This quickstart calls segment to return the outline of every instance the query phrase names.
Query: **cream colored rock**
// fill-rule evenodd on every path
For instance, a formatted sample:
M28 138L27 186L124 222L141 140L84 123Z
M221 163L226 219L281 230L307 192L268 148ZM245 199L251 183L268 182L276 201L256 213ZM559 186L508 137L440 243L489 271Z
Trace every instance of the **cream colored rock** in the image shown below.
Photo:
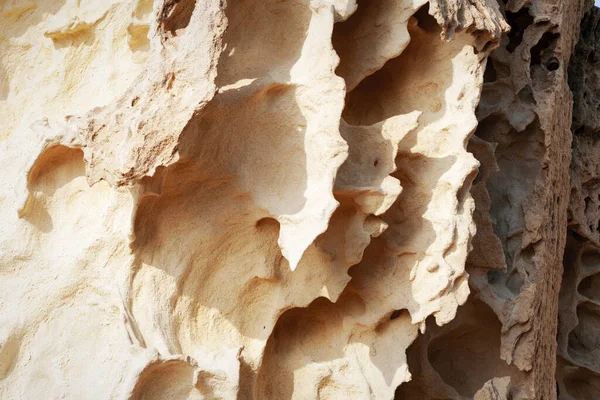
M0 5L0 52L2 60L0 64L0 107L2 114L0 125L0 138L4 139L24 129L37 120L44 118L60 122L67 115L83 114L94 107L108 105L124 94L127 88L140 73L147 58L148 40L144 32L149 29L152 7L151 1L145 0L127 2L117 1L91 1L81 2L73 0L45 1L5 0Z
M568 165L565 121L550 113L554 93L564 101L564 68L554 69L555 48L550 24L530 27L515 55L508 55L506 40L494 58L494 66L512 65L515 71L486 86L480 103L487 57L509 28L502 16L521 9L512 1L504 9L491 0L364 0L232 0L44 1L6 0L0 6L0 294L0 399L80 398L85 399L329 399L456 398L497 399L550 393L550 385L531 349L553 356L544 346L552 336L535 313L541 295L556 293L558 287L540 278L562 254L560 229L543 229L555 220L566 227L566 181L558 173ZM461 381L452 368L465 359L482 366ZM525 144L513 153L510 147L520 133ZM463 332L477 339L458 347ZM564 196L556 207L551 185ZM530 56L531 70L517 62ZM550 306L539 314L556 315ZM505 114L506 121L487 120ZM487 358L487 348L499 354Z

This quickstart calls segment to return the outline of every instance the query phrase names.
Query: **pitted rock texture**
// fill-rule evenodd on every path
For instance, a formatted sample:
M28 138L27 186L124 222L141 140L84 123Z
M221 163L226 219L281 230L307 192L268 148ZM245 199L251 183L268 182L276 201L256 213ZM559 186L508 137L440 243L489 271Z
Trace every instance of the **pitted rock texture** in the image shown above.
M600 109L600 80L599 76L600 64L598 58L600 54L600 34L599 29L600 9L593 7L584 17L582 21L580 38L575 48L572 62L569 68L569 84L573 90L574 102L573 120L572 129L574 134L573 139L573 161L571 165L571 198L569 210L569 220L571 229L597 246L600 246L600 164L599 156L600 152L600 117L598 113Z
M597 337L600 322L599 303L600 289L597 284L600 266L600 127L597 114L598 102L598 78L599 68L596 52L599 45L597 33L600 9L594 7L583 17L580 37L574 52L569 74L569 82L574 96L572 159L570 171L571 186L568 222L568 236L564 259L564 272L560 293L558 335L557 384L560 399L570 400L593 399L600 397L600 356Z
M397 397L403 399L550 399L558 396L554 379L559 289L561 277L561 264L565 243L570 187L568 170L571 157L571 95L567 82L567 68L577 32L577 27L586 5L575 2L556 2L540 0L529 2L508 1L500 6L512 30L503 36L498 47L488 59L481 99L477 109L479 125L468 147L482 165L471 189L476 205L475 219L478 229L467 262L471 295L452 322L440 328L428 320L426 333L418 338L407 353L409 368L418 378L398 388ZM573 159L583 160L576 152Z
M559 330L559 360L556 356L558 294L568 221L571 230L567 254L582 235L597 245L597 140L577 127L571 163L571 98L566 73L581 17L591 4L570 1L418 0L211 0L53 1L6 0L0 8L0 289L0 399L82 398L89 399L556 399L555 373L576 399L591 392L572 383L595 373L594 273L582 274L588 250L573 258L577 269L565 280L567 348ZM593 75L593 59L582 67L583 75ZM581 308L573 291L591 299ZM593 55L594 43L583 50Z

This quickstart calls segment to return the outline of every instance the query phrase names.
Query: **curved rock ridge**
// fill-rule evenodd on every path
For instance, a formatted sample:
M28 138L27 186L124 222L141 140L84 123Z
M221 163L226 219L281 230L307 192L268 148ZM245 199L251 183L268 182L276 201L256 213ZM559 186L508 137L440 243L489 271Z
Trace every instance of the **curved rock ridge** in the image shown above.
M591 4L582 1L408 0L168 0L98 1L5 0L0 8L0 283L0 399L82 398L87 399L545 399L562 398L594 398L598 385L596 277L598 270L598 146L594 96L580 97L577 87L595 78L592 38L599 18L587 14L576 50L586 61L572 63L580 75L570 80L576 101L571 135L571 93L567 84L569 59L578 35L577 24ZM559 299L560 276L565 246L565 276Z

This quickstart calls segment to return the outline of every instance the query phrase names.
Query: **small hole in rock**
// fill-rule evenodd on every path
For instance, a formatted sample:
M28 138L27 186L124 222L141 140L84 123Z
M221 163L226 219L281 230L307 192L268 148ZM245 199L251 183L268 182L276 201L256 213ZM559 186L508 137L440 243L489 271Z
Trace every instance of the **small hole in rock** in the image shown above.
M484 74L484 82L493 82L497 80L497 73L492 59L488 59L487 61L486 68Z
M543 65L548 70L555 70L559 68L559 63L557 59L554 55L554 50L556 47L560 35L557 33L549 32L545 32L536 45L531 48L530 53L531 57L530 62L530 72L531 76L534 76L534 70L536 66Z
M162 12L162 18L164 31L170 32L173 36L177 36L177 31L186 28L189 23L195 7L196 0L172 0L166 2Z
M506 48L509 53L514 52L516 48L520 45L523 39L523 35L527 27L531 25L534 21L533 17L529 13L529 8L523 8L516 13L506 12L506 18L511 26L511 31L508 33L509 43Z
M558 69L560 65L559 61L557 59L553 57L546 65L546 68L550 71L554 71Z
M401 310L396 310L393 312L392 313L390 317L390 320L394 320L398 318L404 313L408 313L409 312L405 309L399 309Z
M432 32L436 32L440 29L438 24L434 17L429 14L429 4L426 4L419 9L414 15L417 21L419 27L425 31Z
M592 207L592 202L590 197L589 196L584 199L585 205L585 212L590 212Z
M270 217L266 217L258 220L255 225L257 230L265 231L274 230L278 231L279 229L279 222L275 219Z

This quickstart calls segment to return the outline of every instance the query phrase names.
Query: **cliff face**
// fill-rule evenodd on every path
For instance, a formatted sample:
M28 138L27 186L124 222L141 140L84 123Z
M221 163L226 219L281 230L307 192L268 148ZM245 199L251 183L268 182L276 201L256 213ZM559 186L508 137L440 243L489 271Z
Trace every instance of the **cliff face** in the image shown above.
M598 139L595 32L599 14L585 1L405 0L140 0L132 1L10 0L0 3L0 323L0 399L82 398L89 399L336 399L547 399L560 398L586 399L600 396L599 366L595 273L599 272L600 150Z
M590 399L600 397L600 357L598 346L598 329L600 322L598 303L600 292L597 285L600 268L600 126L597 113L599 104L598 93L598 48L600 44L598 28L600 9L594 8L583 17L580 38L575 48L569 71L569 81L574 97L572 130L574 134L572 148L573 154L570 171L570 202L568 212L568 233L564 261L564 272L560 294L558 334L558 358L557 381L560 397L564 399Z

